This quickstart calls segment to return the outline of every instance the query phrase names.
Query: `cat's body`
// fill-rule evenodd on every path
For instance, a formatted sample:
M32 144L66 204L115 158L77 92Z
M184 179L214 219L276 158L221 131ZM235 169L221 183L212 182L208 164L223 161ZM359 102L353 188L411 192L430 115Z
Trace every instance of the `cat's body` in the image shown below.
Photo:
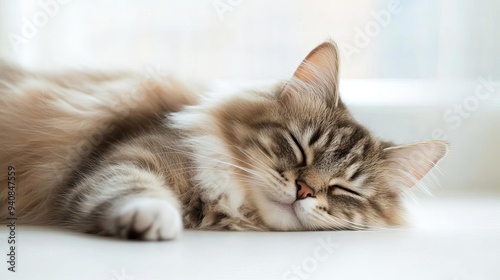
M26 223L58 225L84 232L151 240L175 238L183 228L218 230L296 230L353 229L399 225L404 221L399 194L401 185L413 186L413 178L420 179L446 153L446 145L440 142L430 142L396 147L373 136L353 119L338 97L338 55L334 44L327 42L316 48L299 68L291 81L261 90L245 91L219 98L204 97L205 89L188 87L168 77L151 77L129 74L102 75L79 73L54 76L35 74L0 64L0 174L0 184L6 186L8 165L16 168L16 208L18 220ZM3 206L10 195L4 187L0 192L0 201ZM6 209L0 209L0 222L7 218Z

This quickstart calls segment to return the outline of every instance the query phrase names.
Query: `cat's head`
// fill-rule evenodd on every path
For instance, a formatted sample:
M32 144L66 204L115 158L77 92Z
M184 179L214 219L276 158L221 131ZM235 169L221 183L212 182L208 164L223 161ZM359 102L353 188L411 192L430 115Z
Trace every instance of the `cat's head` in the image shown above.
M268 91L257 91L234 96L209 112L217 125L220 139L229 153L229 157L238 181L256 206L263 221L270 227L277 230L352 229L398 225L403 222L403 211L400 198L401 191L412 186L427 173L446 154L447 145L439 140L398 146L380 140L355 121L341 100L339 94L339 53L334 42L325 42L311 51L298 68L291 80Z

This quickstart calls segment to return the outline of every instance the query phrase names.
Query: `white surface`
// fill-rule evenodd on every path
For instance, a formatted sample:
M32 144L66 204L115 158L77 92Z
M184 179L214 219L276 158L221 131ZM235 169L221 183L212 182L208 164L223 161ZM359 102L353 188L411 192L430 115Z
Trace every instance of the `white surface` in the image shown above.
M100 280L207 279L427 279L448 279L452 280L471 279L500 279L500 197L480 198L454 198L432 197L419 202L408 202L414 225L404 229L358 232L353 231L331 232L303 232L291 233L185 232L181 239L171 242L154 243L124 241L40 227L21 227L17 228L18 250L18 273L7 272L7 265L3 260L0 266L0 279L84 279ZM0 233L1 239L0 254L4 256L7 252L6 243L7 231L3 225ZM302 278L292 272L293 267L299 267L303 273ZM332 243L331 251L324 250L322 243Z

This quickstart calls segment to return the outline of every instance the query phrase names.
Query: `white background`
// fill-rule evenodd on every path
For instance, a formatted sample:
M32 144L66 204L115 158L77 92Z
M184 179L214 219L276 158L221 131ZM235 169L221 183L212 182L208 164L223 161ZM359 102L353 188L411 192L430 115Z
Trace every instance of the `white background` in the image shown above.
M0 57L11 59L31 67L51 68L57 66L124 67L141 67L158 64L169 70L205 78L228 79L271 79L288 77L305 54L320 42L329 37L337 41L344 50L350 45L358 50L352 55L344 51L342 77L346 79L369 78L464 79L475 79L482 74L500 78L500 37L498 33L500 2L492 0L465 1L447 0L398 1L384 0L315 0L311 1L289 0L195 0L187 1L165 0L122 1L118 0L89 1L73 0L26 0L22 1L0 0ZM13 44L9 38L17 34L27 40L20 44ZM56 2L56 7L49 9L39 3ZM28 32L26 21L34 25L35 32ZM361 40L359 33L367 34L369 40ZM388 11L390 18L376 22L376 17L385 18ZM398 7L391 10L389 6Z

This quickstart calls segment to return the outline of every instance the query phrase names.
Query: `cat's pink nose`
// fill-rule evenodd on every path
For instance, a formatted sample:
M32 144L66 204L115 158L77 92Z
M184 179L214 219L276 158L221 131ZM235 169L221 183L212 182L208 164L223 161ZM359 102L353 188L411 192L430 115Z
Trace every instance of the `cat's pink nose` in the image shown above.
M306 199L304 198L311 197L315 197L315 193L314 189L313 189L307 185L307 183L303 180L300 179L296 181L297 187L297 200Z

